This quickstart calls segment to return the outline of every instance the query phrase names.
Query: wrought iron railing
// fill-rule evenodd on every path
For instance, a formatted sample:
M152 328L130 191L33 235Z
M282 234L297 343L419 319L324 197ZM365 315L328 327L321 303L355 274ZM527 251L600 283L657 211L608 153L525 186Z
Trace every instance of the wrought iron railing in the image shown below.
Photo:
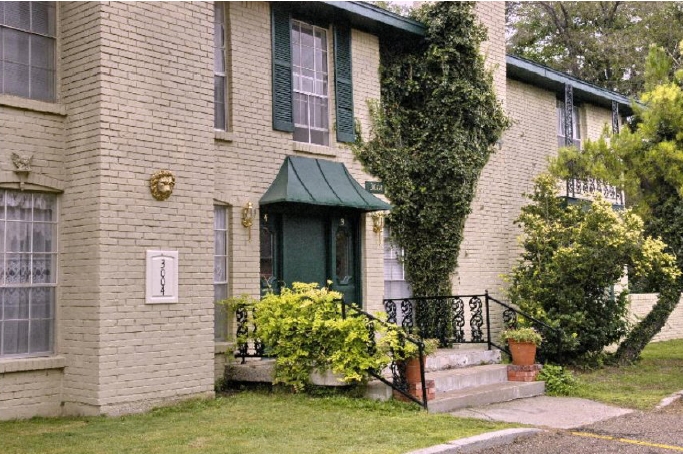
M440 347L449 347L455 344L471 343L476 344L487 344L489 349L494 347L510 354L509 350L502 341L498 342L493 336L491 322L491 313L494 307L502 308L503 329L513 328L517 326L521 318L542 334L546 339L551 338L561 340L559 331L512 306L494 298L486 292L484 294L405 298L401 299L384 299L384 305L388 322L399 325L408 333L423 339L433 338L439 340ZM539 351L539 361L544 359L541 351Z
M258 336L258 328L255 322L255 315L256 307L251 305L241 305L236 308L235 312L236 318L236 349L235 356L242 359L242 365L246 362L247 357L258 358L269 357L264 344Z
M580 179L574 178L568 178L566 181L566 196L571 198L590 199L591 195L595 193L600 193L605 200L616 206L624 206L624 195L622 190L601 180L593 178Z
M425 409L428 409L428 405L427 388L425 378L425 367L424 344L421 339L410 336L402 329L396 327L362 310L355 305L340 300L341 305L342 317L354 316L364 317L369 334L368 350L371 355L376 352L375 331L375 324L383 325L387 329L396 329L399 342L399 348L402 348L406 343L410 343L417 347L420 371L421 393L421 399L410 393L409 385L407 379L407 371L405 362L396 359L393 351L389 351L391 361L388 367L391 374L390 377L384 375L383 371L369 370L369 375L389 386L395 391L411 401L420 405Z

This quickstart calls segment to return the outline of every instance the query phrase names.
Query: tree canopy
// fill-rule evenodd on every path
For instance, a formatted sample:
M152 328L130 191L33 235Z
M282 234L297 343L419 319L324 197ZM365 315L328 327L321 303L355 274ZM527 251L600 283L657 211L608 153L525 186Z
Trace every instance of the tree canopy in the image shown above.
M668 245L668 250L675 255L678 269L683 271L683 163L683 69L675 69L674 61L663 48L651 48L646 62L645 85L647 89L640 98L640 104L634 104L635 117L630 127L624 128L617 134L606 134L597 141L586 141L582 151L569 148L562 149L557 160L552 166L555 173L564 176L598 177L625 189L627 202L644 218L646 232L655 237L661 237ZM653 282L648 285L651 290L660 292L658 303L650 314L633 330L616 354L623 360L634 360L642 349L663 326L680 299L682 284L680 277L674 282Z
M677 57L681 30L683 26L683 4L676 2L588 2L584 1L520 2L506 2L507 44L508 53L529 59L605 88L631 95L639 94L644 86L644 64L649 48L653 44L663 49L671 57Z

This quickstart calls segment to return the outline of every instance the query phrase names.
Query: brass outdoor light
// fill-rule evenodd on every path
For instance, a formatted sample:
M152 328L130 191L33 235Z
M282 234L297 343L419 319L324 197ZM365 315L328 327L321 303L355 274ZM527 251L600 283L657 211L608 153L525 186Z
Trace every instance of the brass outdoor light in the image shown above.
M382 233L384 226L384 220L385 214L382 212L375 212L371 214L373 224L373 232L378 234L378 245L381 244Z
M248 229L248 233L249 235L248 240L251 241L251 227L253 226L254 208L252 202L248 202L242 210L241 222L243 226Z

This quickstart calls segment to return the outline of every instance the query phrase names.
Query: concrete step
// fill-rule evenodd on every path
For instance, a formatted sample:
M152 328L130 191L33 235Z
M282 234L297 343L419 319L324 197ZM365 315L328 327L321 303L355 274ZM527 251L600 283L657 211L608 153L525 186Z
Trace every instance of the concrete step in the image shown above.
M425 365L426 372L476 366L486 364L499 364L501 360L501 351L496 349L487 350L486 345L480 346L475 345L467 346L460 345L449 349L439 349L434 353L428 356Z
M481 406L489 404L542 395L546 386L544 382L536 381L538 382L507 382L490 384L477 387L442 393L438 393L435 399L429 402L428 407L430 413L445 413L468 407Z
M507 381L507 366L499 364L486 364L488 365L441 370L433 372L429 372L425 374L426 380L434 380L437 393L443 393L497 383L501 383Z

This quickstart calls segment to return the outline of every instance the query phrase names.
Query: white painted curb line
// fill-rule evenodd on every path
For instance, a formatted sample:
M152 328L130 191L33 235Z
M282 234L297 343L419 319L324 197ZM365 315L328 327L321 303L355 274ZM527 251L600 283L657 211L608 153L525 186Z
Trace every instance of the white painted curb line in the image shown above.
M476 451L508 444L519 438L535 435L544 431L540 429L526 428L519 428L515 429L507 429L499 431L487 433L480 435L448 442L447 443L413 451L406 454L446 454L463 453Z
M666 397L660 401L660 403L654 408L659 409L660 409L672 404L673 403L683 397L683 390L675 393L670 396Z

